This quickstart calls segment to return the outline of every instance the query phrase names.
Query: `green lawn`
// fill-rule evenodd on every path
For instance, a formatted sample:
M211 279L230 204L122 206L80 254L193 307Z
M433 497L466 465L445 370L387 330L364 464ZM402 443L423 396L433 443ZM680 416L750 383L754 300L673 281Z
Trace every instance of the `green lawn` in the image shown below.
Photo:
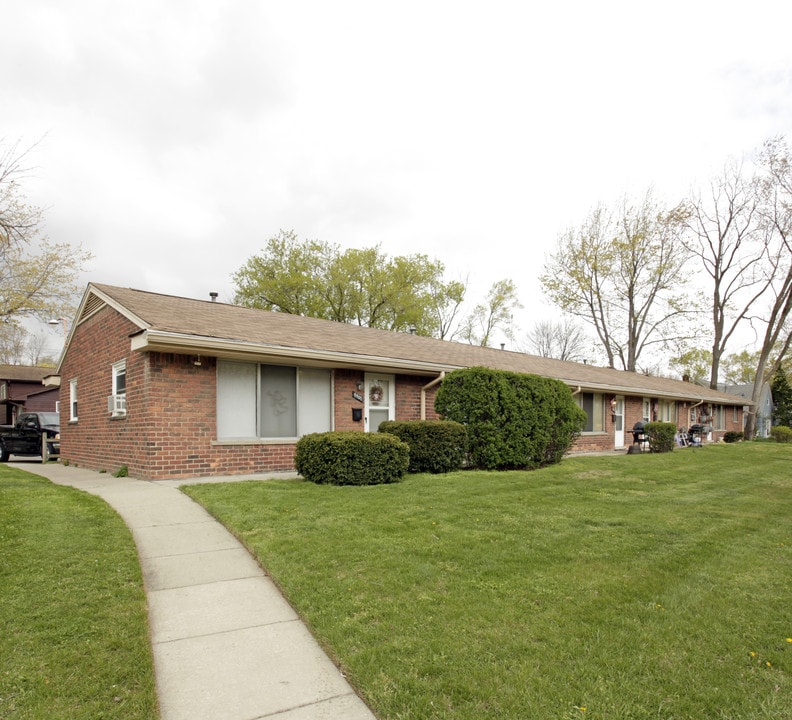
M792 446L747 443L675 450L672 454L571 458L554 467L531 473L461 472L445 476L413 475L396 485L338 488L291 481L192 486L185 491L208 507L254 551L381 720L445 718L542 720L570 718L702 720L792 717Z
M121 519L100 498L55 484L6 465L0 465L0 717L22 720L151 720L158 717L142 578L132 537Z

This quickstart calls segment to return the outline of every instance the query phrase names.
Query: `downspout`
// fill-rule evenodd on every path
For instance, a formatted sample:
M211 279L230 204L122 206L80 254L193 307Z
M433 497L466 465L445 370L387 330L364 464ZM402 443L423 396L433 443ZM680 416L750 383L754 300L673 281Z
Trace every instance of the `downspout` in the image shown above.
M691 411L700 406L705 402L703 398L696 403L692 405L691 404L690 410ZM688 422L684 423L688 427L690 418L692 414L689 412L687 420Z
M430 389L442 381L445 376L445 371L441 371L440 375L421 388L420 395L420 420L426 420L426 391Z
M696 403L692 405L691 404L690 410L692 410L698 407L703 404L704 404L705 401L702 399Z

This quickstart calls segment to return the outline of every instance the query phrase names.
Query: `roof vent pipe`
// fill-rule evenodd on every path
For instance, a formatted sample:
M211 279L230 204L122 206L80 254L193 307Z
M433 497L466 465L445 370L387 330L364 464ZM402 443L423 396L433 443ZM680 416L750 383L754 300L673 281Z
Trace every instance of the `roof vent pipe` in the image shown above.
M212 291L208 294L210 295L211 302L216 302L217 296L218 298L218 293L214 291Z

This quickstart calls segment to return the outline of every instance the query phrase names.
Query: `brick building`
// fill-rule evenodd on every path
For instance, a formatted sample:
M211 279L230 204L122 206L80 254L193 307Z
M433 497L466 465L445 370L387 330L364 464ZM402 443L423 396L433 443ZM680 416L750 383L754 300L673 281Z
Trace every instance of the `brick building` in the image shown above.
M295 440L306 433L333 430L374 431L383 419L434 419L434 395L444 373L463 367L482 366L555 378L567 384L589 418L574 452L624 448L632 442L631 428L636 421L667 420L683 428L700 420L712 427L708 440L717 440L725 431L742 429L743 399L688 383L570 362L303 317L91 283L86 290L59 364L62 460L110 473L125 465L134 477L157 479L292 470Z
M45 387L45 379L53 373L53 369L37 366L7 365L0 365L0 424L9 425L14 423L20 412L31 411L53 412L57 410L58 391L55 387Z

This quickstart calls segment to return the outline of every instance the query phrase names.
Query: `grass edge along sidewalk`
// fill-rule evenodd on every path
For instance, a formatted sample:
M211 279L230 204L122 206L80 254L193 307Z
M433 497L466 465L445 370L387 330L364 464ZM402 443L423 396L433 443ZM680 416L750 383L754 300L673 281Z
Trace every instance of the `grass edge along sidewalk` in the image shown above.
M792 707L792 473L792 445L745 443L678 450L670 454L572 458L537 472L463 472L442 476L416 475L392 485L359 488L320 486L296 481L193 486L185 488L251 548L380 719L588 718L771 719L788 716Z
M158 716L143 583L134 542L126 525L104 501L81 491L54 485L45 479L3 464L0 468L0 704L0 718L92 720L96 719L149 720Z

